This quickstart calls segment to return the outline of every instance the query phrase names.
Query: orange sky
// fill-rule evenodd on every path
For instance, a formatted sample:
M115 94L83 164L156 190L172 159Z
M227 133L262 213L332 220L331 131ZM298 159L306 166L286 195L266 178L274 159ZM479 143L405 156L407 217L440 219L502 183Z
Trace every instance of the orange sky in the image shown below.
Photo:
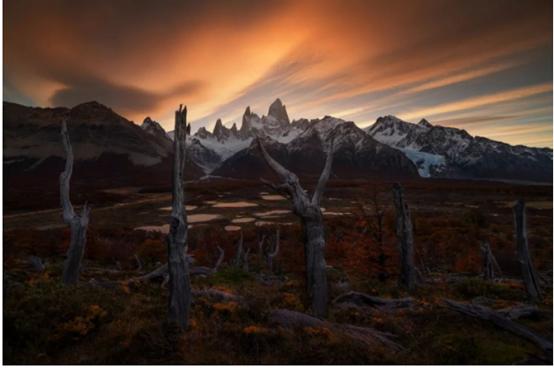
M246 106L261 114L276 97L283 99L292 118L332 115L355 121L359 126L371 125L379 115L392 114L414 122L424 117L433 122L466 128L470 133L513 143L552 147L552 6L550 1L466 1L418 0L354 1L208 1L204 2L127 0L107 1L20 0L4 2L4 100L39 106L70 106L95 99L138 123L148 114L171 131L173 111L179 103L187 104L194 129L206 125L210 128L219 116L227 124L238 122Z

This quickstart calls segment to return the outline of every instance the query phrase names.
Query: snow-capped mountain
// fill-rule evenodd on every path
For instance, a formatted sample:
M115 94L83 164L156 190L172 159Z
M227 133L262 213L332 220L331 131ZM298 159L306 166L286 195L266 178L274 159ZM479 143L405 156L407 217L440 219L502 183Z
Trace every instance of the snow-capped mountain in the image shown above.
M250 107L247 107L243 115L241 127L239 131L235 123L229 128L225 127L220 119L218 119L212 132L203 127L198 130L190 139L196 153L195 158L200 166L205 167L207 174L216 169L218 165L236 153L250 146L253 138L259 135L264 136L268 136L277 141L283 143L289 142L301 133L307 125L307 120L304 119L299 121L290 122L286 109L279 98L270 105L267 116L259 116L251 111ZM205 155L201 153L205 151Z
M399 151L376 141L353 123L327 116L322 119L307 120L300 122L305 127L304 131L288 142L281 142L270 136L265 137L266 148L275 159L299 175L306 176L318 176L323 166L331 137L333 137L334 153L333 175L340 178L397 177L417 177L416 167ZM214 171L214 175L236 177L258 178L262 176L272 176L261 156L254 141L248 147L238 152L223 162L221 166Z
M158 138L162 141L167 142L170 146L172 139L159 123L153 120L149 117L146 117L140 127L146 132Z
M532 148L519 145L515 146L481 137L473 137L466 131L462 129L433 125L424 119L416 124L403 121L393 116L380 117L371 127L366 128L366 132L376 140L402 151L418 168L419 174L423 177L478 178L512 179L534 181L552 181L552 150L545 148Z

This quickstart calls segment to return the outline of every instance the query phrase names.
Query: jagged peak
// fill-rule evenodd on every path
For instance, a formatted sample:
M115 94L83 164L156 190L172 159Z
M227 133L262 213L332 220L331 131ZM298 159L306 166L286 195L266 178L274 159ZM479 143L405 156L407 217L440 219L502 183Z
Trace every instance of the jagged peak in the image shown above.
M213 132L215 133L217 129L218 130L219 130L223 128L223 126L222 122L220 118L218 118L215 125Z
M286 110L286 106L282 104L282 101L278 97L270 106L268 112L268 116L269 116L273 117L279 121L288 123L289 125L290 121Z

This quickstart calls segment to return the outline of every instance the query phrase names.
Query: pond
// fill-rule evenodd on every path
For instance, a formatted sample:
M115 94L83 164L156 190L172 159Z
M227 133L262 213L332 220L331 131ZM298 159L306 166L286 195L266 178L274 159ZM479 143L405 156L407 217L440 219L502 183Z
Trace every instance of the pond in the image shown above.
M217 208L240 208L257 207L258 205L257 203L242 201L224 202L212 201L212 207ZM208 203L210 202L205 202Z

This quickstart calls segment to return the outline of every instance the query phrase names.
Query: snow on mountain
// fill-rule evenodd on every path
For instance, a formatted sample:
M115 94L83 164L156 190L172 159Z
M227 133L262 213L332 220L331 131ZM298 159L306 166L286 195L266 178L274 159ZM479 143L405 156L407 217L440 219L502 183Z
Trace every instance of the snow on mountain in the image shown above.
M393 178L418 177L416 167L399 151L376 141L353 123L327 116L322 119L305 120L297 122L297 128L303 127L304 131L289 142L285 143L266 135L264 140L266 148L275 159L300 176L317 177L323 166L331 137L334 137L334 154L333 173L334 177L349 178L363 178L372 177ZM245 149L238 152L225 161L221 166L214 171L215 175L232 177L253 178L272 175L266 164L260 156L256 144L251 144Z
M531 181L552 181L552 149L534 148L522 146L515 146L481 137L473 137L465 130L456 128L433 125L423 118L418 124L406 122L392 116L379 117L374 125L366 128L366 132L378 141L400 150L418 167L419 174L423 177L484 178L513 179L519 179L523 177Z
M200 155L197 156L197 164L207 169L205 173L210 173L221 163L236 153L249 147L253 139L257 136L267 136L281 143L287 143L291 141L301 133L306 124L304 120L290 123L286 108L278 98L270 105L267 116L261 117L254 113L247 107L243 115L240 131L234 123L230 129L224 125L220 119L218 119L212 132L203 127L198 130L192 137L198 143L218 156L220 160L214 160L212 156L209 163Z

